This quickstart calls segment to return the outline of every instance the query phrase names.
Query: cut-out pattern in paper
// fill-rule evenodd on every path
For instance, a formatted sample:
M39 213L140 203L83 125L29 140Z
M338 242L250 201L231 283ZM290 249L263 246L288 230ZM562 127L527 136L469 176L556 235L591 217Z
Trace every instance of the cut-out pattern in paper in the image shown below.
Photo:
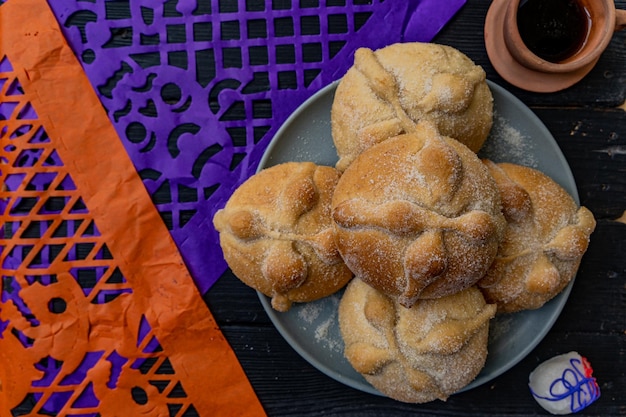
M205 292L226 268L211 219L237 186L253 173L272 136L298 105L322 87L342 76L352 63L352 53L360 46L376 48L398 41L429 41L466 1L414 0L400 3L380 0L280 0L213 1L209 0L103 1L98 2L51 0L51 5L70 44L79 58L144 183L180 250L201 292Z
M13 22L20 31L3 31L0 47L0 233L0 416L17 416L167 416L184 417L226 414L254 417L265 415L239 364L209 312L169 234L79 64L63 38L58 25L45 0L19 0L0 5L0 21Z
M102 401L122 402L128 406L128 415L140 415L148 406L160 409L161 415L195 415L193 406L145 318L133 306L133 291L106 245L72 178L71 172L61 159L31 105L25 98L15 73L8 71L11 63L3 56L0 66L0 82L9 87L0 92L0 102L12 105L0 107L3 174L3 231L1 311L2 328L0 350L15 355L2 361L4 395L13 402L11 411L15 416L15 406L23 412L66 415L96 415ZM123 321L111 312L127 312ZM32 377L32 387L29 379L20 379L23 372ZM180 414L171 414L170 410L182 410Z

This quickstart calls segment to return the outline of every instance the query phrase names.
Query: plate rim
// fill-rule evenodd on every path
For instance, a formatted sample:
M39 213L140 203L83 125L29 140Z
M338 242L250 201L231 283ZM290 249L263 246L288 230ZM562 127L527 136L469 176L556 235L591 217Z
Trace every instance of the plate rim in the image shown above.
M357 390L379 396L387 397L363 378L364 383L355 380L329 367L320 361L297 341L280 320L281 313L272 309L270 298L257 291L257 295L272 324L290 347L312 366L322 373L345 385ZM473 381L453 394L455 395L481 386L505 373L518 364L534 350L550 331L560 316L572 289L576 276L574 276L566 287L537 311L550 306L555 309L552 315L545 321L541 331L537 332L528 344L502 366L488 375L482 375L482 370ZM573 198L577 205L580 205L576 182L569 165L556 140L540 118L526 105L518 98L509 91L491 80L486 79L489 88L507 99L512 104L523 111L528 118L533 119L535 126L550 140L549 144L564 169L563 175L569 184L561 184ZM273 165L270 161L272 152L279 142L284 133L297 118L301 116L304 111L316 101L322 98L331 91L335 90L341 79L339 79L330 83L316 92L295 109L277 131L269 143L260 160L256 172L260 171Z

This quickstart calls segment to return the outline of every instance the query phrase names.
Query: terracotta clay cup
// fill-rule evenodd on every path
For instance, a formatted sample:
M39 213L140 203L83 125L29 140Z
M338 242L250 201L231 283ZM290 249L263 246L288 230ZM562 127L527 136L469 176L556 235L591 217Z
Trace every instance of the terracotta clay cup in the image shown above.
M550 73L572 73L594 64L608 45L615 31L624 29L626 25L626 10L616 9L614 0L578 0L588 13L590 25L587 39L576 53L561 62L556 63L544 60L536 55L527 48L520 35L517 24L517 14L519 6L521 0L510 0L505 12L503 29L504 41L509 52L518 63L532 70Z
M517 24L517 15L521 0L493 0L486 16L484 31L485 44L488 56L495 70L507 81L517 87L533 92L548 93L562 90L573 85L582 79L590 72L609 43L615 31L626 28L626 10L616 10L613 0L578 0L588 13L590 22L589 35L581 48L567 59L557 63L544 60L530 51L521 39Z

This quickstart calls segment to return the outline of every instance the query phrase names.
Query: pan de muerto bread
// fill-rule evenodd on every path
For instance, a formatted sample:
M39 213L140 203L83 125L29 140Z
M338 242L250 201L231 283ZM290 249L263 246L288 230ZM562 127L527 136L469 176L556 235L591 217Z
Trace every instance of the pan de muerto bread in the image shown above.
M579 207L568 193L548 176L532 168L514 164L485 161L502 194L503 211L508 224L495 261L479 284L487 300L498 304L498 312L510 312L539 308L563 290L574 277L596 224L593 214L586 207Z
M320 166L310 162L288 162L263 170L251 177L234 192L224 208L214 215L214 225L220 233L220 243L226 260L235 275L246 284L272 298L272 307L279 311L287 311L293 302L313 301L331 294L343 287L352 278L352 273L343 262L337 250L330 212L330 201L340 173L332 167Z
M441 136L433 126L422 122L413 134L401 135L378 144L361 153L342 175L335 189L332 201L332 215L336 226L338 248L346 264L359 278L408 307L421 298L437 298L457 292L475 284L484 275L494 258L506 223L501 211L499 192L487 169L473 152L456 140Z
M365 149L388 138L412 131L415 124L420 121L431 121L443 135L459 140L475 152L481 148L489 133L493 122L493 100L483 69L458 50L444 45L414 42L393 44L375 51L363 47L356 51L353 65L338 84L331 111L331 124L333 138L339 157L336 167L342 171Z
M484 366L487 354L488 336L490 319L495 315L496 306L486 304L482 294L475 286L452 295L432 300L420 300L410 308L406 308L355 277L348 286L339 304L339 318L340 330L345 343L345 356L355 369L380 392L399 401L415 403L422 403L439 399L444 400L474 380Z

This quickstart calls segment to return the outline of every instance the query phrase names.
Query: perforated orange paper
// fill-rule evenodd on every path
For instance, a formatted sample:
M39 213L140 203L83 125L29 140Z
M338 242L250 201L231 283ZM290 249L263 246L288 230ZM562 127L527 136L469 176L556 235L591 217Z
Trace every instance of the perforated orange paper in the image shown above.
M79 64L67 45L45 0L10 1L0 6L0 176L3 182L0 251L2 271L0 310L0 415L19 415L97 416L261 416L265 414L235 356L197 290L171 238Z

